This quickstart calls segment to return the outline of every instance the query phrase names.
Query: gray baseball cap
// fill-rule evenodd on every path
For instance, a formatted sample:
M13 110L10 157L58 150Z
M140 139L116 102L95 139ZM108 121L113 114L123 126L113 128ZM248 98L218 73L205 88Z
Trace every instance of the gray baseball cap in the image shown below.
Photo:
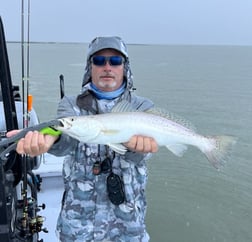
M113 49L119 52L126 58L128 58L128 54L126 45L125 44L121 38L116 36L111 36L113 37L96 37L89 45L87 52L87 60L89 60L91 56L92 56L97 52L104 49Z

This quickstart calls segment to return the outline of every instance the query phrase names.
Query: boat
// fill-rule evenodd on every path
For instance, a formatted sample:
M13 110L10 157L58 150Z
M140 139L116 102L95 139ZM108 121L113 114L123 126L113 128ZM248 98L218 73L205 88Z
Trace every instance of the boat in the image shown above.
M57 217L61 204L61 199L63 192L63 182L61 174L61 170L64 157L56 157L47 153L37 157L19 156L15 150L9 152L5 160L0 158L0 241L9 242L25 241L26 242L42 242L46 241L51 242L58 241L55 232ZM31 127L39 123L39 117L34 109L28 110L28 105L22 99L20 94L19 87L12 84L4 31L2 20L0 16L0 111L0 139L6 139L6 132L24 127L25 120L24 113L28 114L27 118ZM0 147L0 153L5 147Z

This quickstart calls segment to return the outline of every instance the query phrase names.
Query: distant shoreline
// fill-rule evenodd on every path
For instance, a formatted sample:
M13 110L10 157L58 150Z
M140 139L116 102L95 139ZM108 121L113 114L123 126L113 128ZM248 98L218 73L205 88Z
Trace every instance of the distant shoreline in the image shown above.
M242 45L224 44L171 44L173 43L165 44L154 44L156 43L150 44L130 43L127 43L127 45L136 46L150 46L154 45L159 46L196 46L200 46L205 47L209 46L218 47L218 46L223 47L252 47L252 45ZM48 41L44 41L46 42L40 41L30 41L30 44L72 44L83 45L87 45L90 43L80 42L66 42ZM21 41L6 41L6 43L10 43L21 44ZM24 43L27 44L26 40Z
M30 41L30 44L86 44L88 43L80 42L61 42L49 41L45 42L41 41ZM21 45L21 41L5 41L8 43L20 43ZM24 41L25 44L27 44L27 41Z
M64 42L48 41L45 42L41 41L30 41L30 44L82 44L87 45L90 43L80 42ZM157 45L155 44L143 44L129 43L129 45L142 45L140 46L147 45L145 46L153 45ZM17 43L21 44L21 41L5 41L8 43ZM27 44L27 41L23 42L26 44Z

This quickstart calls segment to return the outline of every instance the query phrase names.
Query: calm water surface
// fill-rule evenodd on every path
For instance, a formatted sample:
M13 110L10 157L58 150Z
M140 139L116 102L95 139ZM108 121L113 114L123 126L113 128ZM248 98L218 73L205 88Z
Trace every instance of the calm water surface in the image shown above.
M129 50L137 94L148 97L154 101L156 105L178 114L193 123L197 128L198 132L205 135L230 134L238 137L238 142L234 149L230 161L220 171L216 171L208 162L204 155L194 148L190 148L182 158L178 158L162 147L148 163L149 171L149 180L147 189L148 203L147 224L152 242L252 242L252 151L251 147L252 141L252 47L224 46L166 46L144 45L130 45ZM79 93L83 74L86 51L86 44L32 44L30 50L31 54L30 59L30 91L34 97L34 106L42 122L55 117L57 104L60 97L59 84L59 74L65 74L65 91L67 95L73 95ZM20 44L9 43L8 48L13 80L14 84L21 84L20 63Z

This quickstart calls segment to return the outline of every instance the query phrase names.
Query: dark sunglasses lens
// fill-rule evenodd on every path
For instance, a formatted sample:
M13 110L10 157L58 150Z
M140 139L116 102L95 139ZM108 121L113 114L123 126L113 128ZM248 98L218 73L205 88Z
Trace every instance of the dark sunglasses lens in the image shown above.
M104 56L94 56L92 59L93 64L98 66L102 66L105 65L106 59L106 57Z
M122 64L123 62L123 58L120 56L112 56L108 57L102 56L94 56L92 59L93 64L97 66L104 66L106 63L106 61L109 61L109 64L112 66L117 66Z
M119 65L121 65L123 62L123 58L120 56L111 56L109 60L110 65L114 66Z

